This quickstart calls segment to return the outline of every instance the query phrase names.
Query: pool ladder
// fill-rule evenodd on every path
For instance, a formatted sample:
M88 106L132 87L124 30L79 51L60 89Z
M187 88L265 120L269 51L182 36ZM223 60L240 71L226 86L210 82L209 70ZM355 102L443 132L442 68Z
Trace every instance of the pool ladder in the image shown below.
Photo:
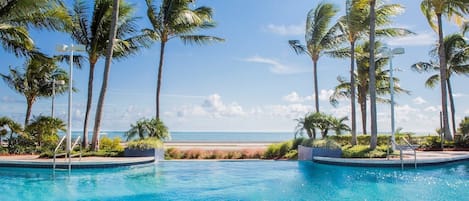
M59 142L57 146L54 151L53 162L53 169L55 172L56 166L56 160L57 156L65 156L65 159L68 159L68 169L70 172L71 168L71 158L74 157L79 156L79 161L81 161L82 155L82 149L80 145L80 150L78 154L71 154L71 150L73 150L80 140L80 136L77 138L71 147L70 152L68 152L65 150L66 151L62 153L58 153L59 150L62 144L66 138L66 136L63 136Z
M402 145L400 145L396 143L391 140L388 141L395 146L395 147L399 149L400 159L401 165L401 169L404 169L403 153L403 149ZM413 150L414 160L414 167L416 170L417 166L416 151L414 147L404 138L401 139L407 144L403 145ZM389 154L390 156L389 150L389 146L388 144L387 156L387 160L389 160Z

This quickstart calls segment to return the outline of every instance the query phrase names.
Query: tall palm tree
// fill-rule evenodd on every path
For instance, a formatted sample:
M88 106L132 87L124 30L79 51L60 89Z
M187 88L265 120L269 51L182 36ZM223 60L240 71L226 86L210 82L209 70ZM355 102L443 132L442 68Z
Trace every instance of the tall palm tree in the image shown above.
M112 19L112 0L95 0L92 9L89 8L89 1L81 0L76 0L70 14L72 17L73 27L71 35L73 40L78 43L86 46L86 50L88 55L89 67L89 72L87 92L87 101L84 122L82 147L88 146L88 127L93 97L93 87L95 66L99 59L106 56L106 48L109 41L108 35L111 30L110 26ZM117 30L113 58L118 59L122 59L134 54L141 48L149 45L147 39L144 35L139 35L136 23L137 17L133 16L134 6L122 2L119 7L119 23L117 23Z
M370 47L369 50L369 66L370 64L369 73L369 78L370 82L369 85L370 101L371 123L370 121L371 127L370 149L373 150L377 147L377 122L376 99L376 83L375 52L374 54L375 49L375 45L376 23L376 0L369 0L370 13L369 14L370 21L369 22L370 27L369 38Z
M421 5L421 10L427 19L430 26L438 35L438 41L439 46L438 50L440 71L440 78L441 97L443 120L443 129L444 135L446 140L452 140L453 137L449 128L448 114L447 107L447 88L446 84L447 69L447 60L445 52L443 28L442 19L443 15L449 19L462 18L464 13L468 13L469 9L469 0L422 0Z
M344 38L348 41L350 46L348 54L350 58L350 81L351 89L350 93L351 105L351 112L352 140L351 144L355 146L357 141L356 134L356 128L355 89L355 47L357 40L361 39L368 34L368 25L370 20L369 15L369 10L363 0L346 0L346 12L344 16L340 17L335 26L341 31L340 37ZM377 22L378 30L376 31L378 36L389 36L394 37L399 36L403 36L413 33L408 30L401 28L391 28L388 26L392 23L391 19L403 10L402 6L398 4L384 4L377 7L376 11L378 19ZM336 52L331 55L338 54L338 52Z
M118 16L119 12L119 6L120 0L114 0L112 7L112 18L108 41L110 41L108 44L105 63L105 67L104 69L102 86L99 98L96 112L95 121L93 132L93 136L91 149L97 151L99 148L99 135L98 135L100 131L101 121L103 115L102 113L104 105L104 101L108 83L111 64L117 29Z
M0 43L7 52L12 52L17 56L30 54L30 52L34 50L34 44L33 40L29 34L28 29L33 28L53 30L64 30L70 19L67 14L66 9L61 0L12 0L10 1L3 1L0 4Z
M160 41L160 49L157 79L156 94L156 119L160 119L160 93L162 82L162 72L164 61L165 48L168 41L171 39L178 37L186 44L190 43L199 44L206 44L212 42L222 42L224 39L217 37L205 35L191 35L196 31L200 29L207 29L215 27L215 23L212 18L213 10L209 7L202 6L191 10L190 5L195 1L191 0L162 0L158 9L154 0L146 0L147 10L147 16L152 26L151 28L144 29L144 32L151 36L155 40Z
M55 89L55 94L61 94L65 92L69 85L69 81L67 72L60 68L58 68L53 59L46 60L42 59L29 59L24 65L24 69L16 69L10 68L10 72L9 75L0 74L0 75L10 88L24 95L26 99L27 105L26 115L24 125L28 125L29 119L31 114L32 106L37 99L43 97L48 97L52 96L52 80L64 80L65 84Z
M357 45L356 50L357 58L356 56L357 69L355 77L356 87L357 92L356 97L361 110L362 128L363 133L367 135L367 100L369 100L369 62L369 54L368 56L369 43L367 42L361 45ZM383 96L390 94L390 79L389 70L383 70L389 60L388 58L378 58L376 61L376 78L377 88L376 93L378 94L377 101L387 103L391 102ZM340 98L351 98L351 82L342 77L338 77L339 84L335 87L334 92L330 98L331 105L337 105ZM404 93L409 94L410 92L400 87L399 82L399 78L393 76L393 80L395 84L394 91L395 94ZM338 52L335 56L340 58L343 57L348 57L346 48L342 53ZM377 41L375 47L379 49L382 45Z
M453 94L450 79L453 74L464 75L469 74L469 48L467 43L464 38L461 34L452 34L445 37L444 40L445 57L447 60L447 71L446 82L450 103L452 125L453 133L456 133L455 107ZM411 68L419 73L430 72L434 71L439 72L440 68L437 62L433 61L427 62L420 62L413 64ZM429 76L424 85L433 89L437 84L440 79L439 73ZM430 55L438 60L438 46L430 51Z
M310 10L307 15L306 22L306 31L305 36L306 46L301 44L299 40L289 40L289 44L297 54L306 54L312 59L313 65L314 95L315 93L315 106L316 112L319 112L319 98L317 72L317 64L321 54L326 50L333 48L334 45L339 43L335 35L335 30L330 27L330 23L332 19L336 14L339 10L334 4L326 3L319 3L316 7Z

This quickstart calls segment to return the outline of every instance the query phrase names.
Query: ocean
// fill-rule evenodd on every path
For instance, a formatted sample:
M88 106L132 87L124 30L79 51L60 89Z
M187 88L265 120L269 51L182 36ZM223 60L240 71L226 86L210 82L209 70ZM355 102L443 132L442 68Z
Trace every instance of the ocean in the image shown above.
M292 139L294 138L294 132L238 132L216 131L174 131L170 133L171 139L165 141L176 142L280 142ZM106 136L110 138L120 137L122 140L126 140L125 135L124 135L126 131L102 131L100 137ZM82 131L72 131L72 138L74 138L82 135ZM89 140L92 136L92 132L89 132ZM58 135L62 135L65 133L61 133Z

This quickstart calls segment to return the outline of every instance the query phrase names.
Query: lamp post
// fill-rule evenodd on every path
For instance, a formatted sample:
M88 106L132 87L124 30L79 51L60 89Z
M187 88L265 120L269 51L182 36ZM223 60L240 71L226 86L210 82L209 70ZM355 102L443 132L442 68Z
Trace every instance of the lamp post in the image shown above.
M73 55L74 51L77 52L82 52L86 51L86 47L82 45L75 45L75 47L72 43L70 46L61 44L63 45L57 45L55 49L59 52L70 52L70 58L69 79L69 89L68 110L68 124L67 131L66 150L69 156L70 156L71 148L71 136L72 116L71 118L72 111L72 107L73 77Z
M393 65L392 60L394 56L395 55L404 54L406 49L402 48L391 48L385 47L382 49L382 53L384 57L388 57L390 61L389 63L390 67L389 66L390 74L390 88L391 108L391 139L393 143L391 145L393 150L395 150L395 126L394 107L394 82L393 77L394 79L393 72Z
M63 80L55 80L55 78L53 78L52 85L53 83L52 88L52 100L51 113L51 117L54 118L55 101L55 90L56 84L59 85L64 85L65 83L65 81Z

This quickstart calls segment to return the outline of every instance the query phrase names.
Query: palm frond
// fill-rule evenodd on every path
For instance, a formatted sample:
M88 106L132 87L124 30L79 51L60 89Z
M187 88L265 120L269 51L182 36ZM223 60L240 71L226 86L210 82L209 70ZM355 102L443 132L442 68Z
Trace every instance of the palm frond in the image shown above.
M193 44L200 45L217 42L222 42L226 41L222 38L212 36L200 35L181 35L180 38L182 40L184 44Z
M295 52L297 54L306 54L310 55L308 51L307 50L306 46L302 45L299 40L289 40L288 42L290 46Z

